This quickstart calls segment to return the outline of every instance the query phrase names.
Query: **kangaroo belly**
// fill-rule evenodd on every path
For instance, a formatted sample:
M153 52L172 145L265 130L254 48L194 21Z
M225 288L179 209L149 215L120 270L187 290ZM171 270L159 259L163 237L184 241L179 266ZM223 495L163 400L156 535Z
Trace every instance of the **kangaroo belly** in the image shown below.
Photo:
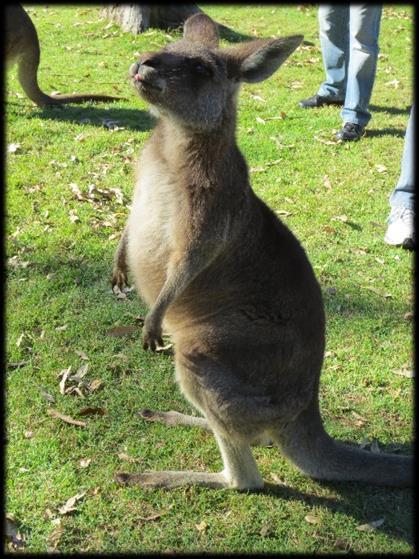
M181 193L179 193L170 175L162 170L160 165L150 165L142 169L138 180L128 224L129 235L127 248L128 262L131 271L135 279L136 287L148 305L152 305L156 299L166 279L167 265L175 244L174 235L175 227L179 226L178 222L184 201Z

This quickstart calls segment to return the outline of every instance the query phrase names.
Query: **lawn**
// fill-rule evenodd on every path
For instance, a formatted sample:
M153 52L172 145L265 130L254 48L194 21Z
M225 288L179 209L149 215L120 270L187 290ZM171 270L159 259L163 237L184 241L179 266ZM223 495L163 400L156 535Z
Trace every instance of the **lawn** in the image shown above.
M39 82L45 91L108 93L126 98L115 103L39 109L23 95L14 69L6 74L6 168L7 335L6 418L6 508L18 533L14 546L29 552L146 552L409 553L413 552L412 491L352 484L320 483L303 477L273 448L254 448L254 455L269 486L264 493L251 494L194 487L167 491L118 486L112 479L116 470L185 469L217 471L222 464L213 436L191 427L169 427L141 420L136 412L143 407L192 413L175 384L172 355L146 353L141 347L141 320L147 309L133 291L118 299L110 287L112 259L129 210L136 159L155 124L144 102L136 97L127 80L127 69L141 51L157 49L181 35L152 29L137 38L100 18L97 6L32 5L27 8L37 28L42 48ZM262 83L242 86L237 140L248 161L254 191L276 211L304 245L323 289L327 318L327 343L321 390L321 408L327 430L336 438L352 441L375 451L411 453L412 429L412 253L387 246L383 241L389 207L388 198L399 176L404 134L412 98L413 50L413 7L385 6L382 23L377 78L371 102L372 117L367 136L355 144L334 144L333 133L342 125L337 107L328 107L313 111L300 109L297 101L314 94L323 78L316 6L230 6L221 4L200 6L218 21L245 35L270 36L304 33L306 42L273 77ZM55 417L53 409L82 423L75 426ZM109 335L116 327L126 327L125 335Z

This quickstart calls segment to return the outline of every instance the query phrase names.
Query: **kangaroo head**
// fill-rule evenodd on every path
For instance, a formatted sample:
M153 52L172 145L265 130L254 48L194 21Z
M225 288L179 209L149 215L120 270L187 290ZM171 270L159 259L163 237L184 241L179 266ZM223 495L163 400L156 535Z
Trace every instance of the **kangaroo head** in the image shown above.
M257 39L237 46L222 49L218 48L219 38L217 26L209 17L203 14L195 14L186 21L184 27L183 39L169 45L159 52L145 52L129 69L134 85L141 97L151 105L155 114L170 117L186 127L198 131L209 131L217 128L234 115L236 94L241 82L255 83L263 80L272 75L298 46L304 38L300 35L277 39Z

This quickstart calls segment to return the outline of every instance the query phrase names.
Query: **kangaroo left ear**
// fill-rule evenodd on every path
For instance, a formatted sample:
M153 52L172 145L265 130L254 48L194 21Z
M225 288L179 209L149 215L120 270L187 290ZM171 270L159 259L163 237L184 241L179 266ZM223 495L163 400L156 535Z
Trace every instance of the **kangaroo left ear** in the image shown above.
M183 36L186 40L202 44L210 48L217 48L219 41L219 36L217 24L208 16L204 14L199 13L191 16L185 21L183 29Z
M271 76L283 63L301 43L303 39L302 34L278 39L261 39L241 44L240 46L226 49L222 51L226 59L230 77L234 77L239 80L250 83L254 83L262 81Z

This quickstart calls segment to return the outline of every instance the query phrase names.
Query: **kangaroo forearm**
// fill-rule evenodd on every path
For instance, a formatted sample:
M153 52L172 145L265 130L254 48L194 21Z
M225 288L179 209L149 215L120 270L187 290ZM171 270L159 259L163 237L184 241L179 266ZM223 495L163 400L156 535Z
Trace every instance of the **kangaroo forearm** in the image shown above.
M173 258L168 267L168 273L167 278L153 306L150 311L149 315L153 317L154 322L161 323L165 313L168 308L185 290L198 275L208 266L215 256L215 250L209 250L208 248L205 250L186 252L184 255Z

